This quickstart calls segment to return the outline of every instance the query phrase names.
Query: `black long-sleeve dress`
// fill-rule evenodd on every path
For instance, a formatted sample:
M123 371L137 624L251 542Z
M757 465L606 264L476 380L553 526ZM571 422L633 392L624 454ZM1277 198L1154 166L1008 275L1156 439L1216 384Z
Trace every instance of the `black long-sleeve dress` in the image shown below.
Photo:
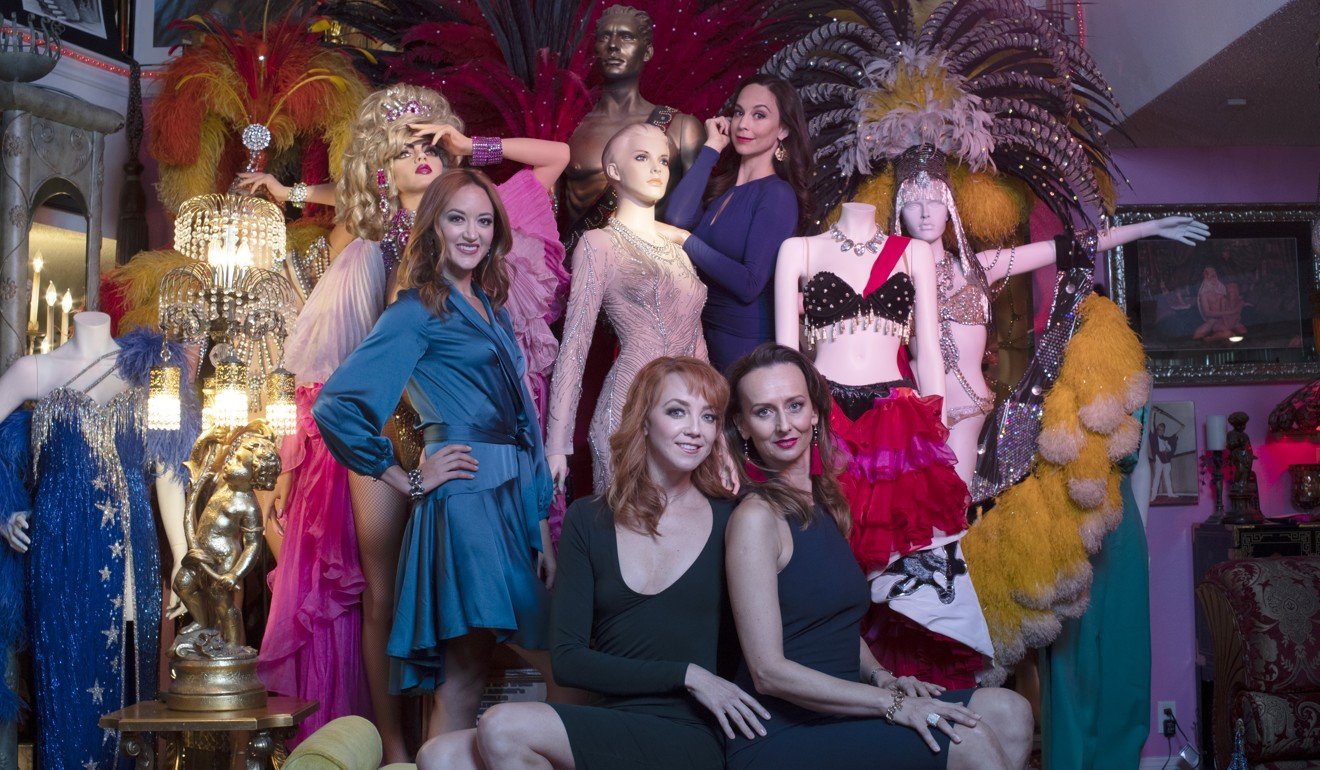
M718 770L724 767L723 743L713 716L687 692L683 683L689 663L713 672L727 670L727 651L737 651L729 618L724 576L724 537L733 502L711 498L712 531L699 557L679 579L657 594L637 594L625 584L621 572L612 512L600 496L578 500L568 509L559 546L559 571L552 604L551 643L554 677L559 684L597 692L601 698L592 706L550 704L564 722L577 770L600 770L604 768L708 768Z

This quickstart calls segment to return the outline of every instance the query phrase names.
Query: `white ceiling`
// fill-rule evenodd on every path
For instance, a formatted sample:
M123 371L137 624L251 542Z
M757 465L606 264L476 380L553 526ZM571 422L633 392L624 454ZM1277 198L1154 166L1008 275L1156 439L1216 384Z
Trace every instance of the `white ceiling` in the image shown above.
M1132 142L1111 134L1114 146L1320 146L1320 2L1313 0L1099 0L1086 6L1087 47L1109 80L1128 118L1123 125ZM1227 99L1246 99L1246 106L1228 106Z

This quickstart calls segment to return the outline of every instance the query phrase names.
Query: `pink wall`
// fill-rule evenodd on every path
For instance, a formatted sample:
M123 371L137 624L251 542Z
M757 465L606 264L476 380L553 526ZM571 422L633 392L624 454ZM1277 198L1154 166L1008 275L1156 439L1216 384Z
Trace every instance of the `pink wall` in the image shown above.
M1132 186L1120 189L1120 202L1134 204L1176 203L1231 203L1303 202L1316 200L1317 173L1320 169L1320 147L1218 147L1214 148L1136 148L1115 150L1116 161ZM1198 506L1151 507L1146 525L1150 554L1152 642L1151 736L1142 754L1163 757L1167 751L1166 739L1158 732L1154 711L1156 701L1175 700L1185 732L1195 739L1196 690L1195 677L1194 603L1191 549L1192 526L1210 516L1213 506L1209 488L1204 488ZM1207 415L1245 411L1251 417L1247 431L1261 458L1256 465L1266 515L1286 515L1294 510L1288 500L1287 464L1318 461L1320 444L1267 439L1265 420L1276 404L1297 386L1297 382L1203 387L1156 387L1153 401L1192 400L1196 405L1198 447L1204 449L1204 420Z

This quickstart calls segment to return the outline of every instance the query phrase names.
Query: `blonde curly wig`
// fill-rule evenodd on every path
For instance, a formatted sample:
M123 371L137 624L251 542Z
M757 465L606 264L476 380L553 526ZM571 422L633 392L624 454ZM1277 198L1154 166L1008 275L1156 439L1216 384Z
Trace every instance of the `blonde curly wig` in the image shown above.
M386 225L399 206L398 195L391 173L391 162L412 140L414 125L427 123L452 125L461 132L464 126L446 98L432 89L406 84L396 84L369 94L359 108L352 127L352 140L344 161L336 192L339 203L335 220L354 235L367 240L378 241L384 236ZM381 213L376 175L379 170L385 170L389 186L389 210ZM458 158L446 154L443 158L446 168L457 166ZM416 102L417 111L403 111L404 106Z

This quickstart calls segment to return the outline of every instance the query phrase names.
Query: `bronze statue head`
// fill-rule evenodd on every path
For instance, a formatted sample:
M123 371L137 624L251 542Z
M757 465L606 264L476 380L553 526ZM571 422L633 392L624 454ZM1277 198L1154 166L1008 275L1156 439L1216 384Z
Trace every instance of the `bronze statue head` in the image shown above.
M644 11L625 5L614 5L606 8L599 18L596 26L594 52L606 81L640 77L646 61L650 59L653 53L652 43L654 26L651 17Z
M236 488L241 485L235 482L248 481L252 489L273 490L282 466L279 455L273 440L263 431L247 431L239 438L229 456L224 469L224 477L231 487Z

